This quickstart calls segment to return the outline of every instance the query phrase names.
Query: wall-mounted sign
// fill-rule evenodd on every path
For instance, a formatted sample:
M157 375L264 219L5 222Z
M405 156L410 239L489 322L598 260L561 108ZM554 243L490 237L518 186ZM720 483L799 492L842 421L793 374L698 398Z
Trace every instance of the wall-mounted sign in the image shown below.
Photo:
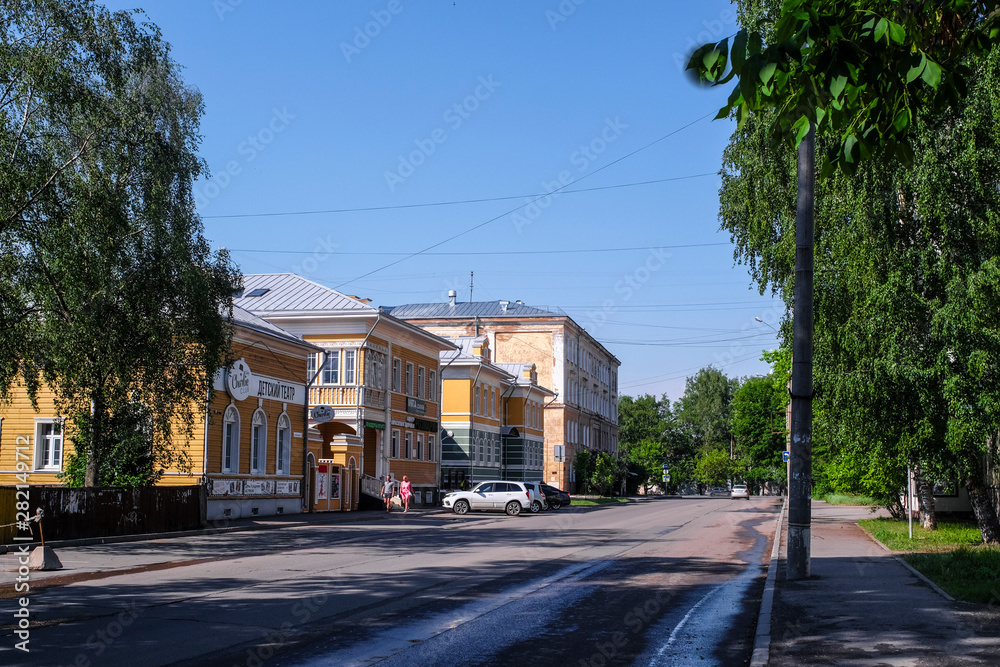
M310 416L312 420L319 423L323 423L331 421L334 417L334 410L329 406L320 405L322 406L314 406L311 410Z
M295 402L297 388L295 384L269 379L259 379L257 385L257 398L268 398L285 402Z
M424 431L433 432L437 432L438 428L438 423L435 421L420 419L415 419L413 425L416 429Z
M253 376L249 366L242 357L228 369L226 384L227 390L231 397L236 401L241 401L247 399L250 395Z
M406 410L409 413L421 415L426 415L426 403L422 400L411 397L407 397Z
M366 428L381 429L385 429L385 423L377 421L370 420L366 420L362 423Z

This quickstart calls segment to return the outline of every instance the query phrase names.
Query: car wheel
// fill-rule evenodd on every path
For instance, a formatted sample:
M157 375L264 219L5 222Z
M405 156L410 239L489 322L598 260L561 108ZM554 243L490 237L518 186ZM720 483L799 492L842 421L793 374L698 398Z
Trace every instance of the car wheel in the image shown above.
M459 500L455 502L453 509L454 513L461 515L467 514L470 508L469 503L465 500Z
M557 510L561 508L562 506L561 501L557 500L554 500L549 502L549 508L552 510Z
M539 513L542 509L541 501L535 500L531 502L530 511L533 513Z
M507 515L512 516L516 516L520 514L522 508L520 503L517 500L509 502L506 506L505 511Z

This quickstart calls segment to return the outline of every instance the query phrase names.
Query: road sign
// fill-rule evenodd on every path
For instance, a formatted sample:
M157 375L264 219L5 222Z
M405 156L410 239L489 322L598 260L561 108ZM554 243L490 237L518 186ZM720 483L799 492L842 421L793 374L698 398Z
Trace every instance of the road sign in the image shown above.
M786 450L782 452L782 458L783 462L788 462L790 457L790 452Z

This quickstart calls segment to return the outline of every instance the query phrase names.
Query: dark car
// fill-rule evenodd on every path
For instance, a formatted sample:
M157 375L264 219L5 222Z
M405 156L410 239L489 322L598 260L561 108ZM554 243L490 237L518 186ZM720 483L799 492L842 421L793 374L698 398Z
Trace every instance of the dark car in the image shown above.
M569 493L549 485L541 484L540 486L545 496L550 509L555 510L563 506L569 506L571 502L571 498Z

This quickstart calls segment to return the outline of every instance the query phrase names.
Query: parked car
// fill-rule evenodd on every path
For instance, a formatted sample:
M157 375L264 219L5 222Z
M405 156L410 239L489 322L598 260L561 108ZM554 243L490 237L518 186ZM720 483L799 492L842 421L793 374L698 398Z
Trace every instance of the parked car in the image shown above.
M571 504L571 497L569 493L555 487L545 484L540 484L541 488L546 497L550 509L555 510Z
M530 510L533 514L550 508L545 495L541 488L540 484L536 482L523 482L530 494L531 498Z
M706 495L712 496L721 495L729 495L729 491L727 489L720 487L709 487L706 491Z
M530 511L532 500L531 493L523 482L492 480L481 482L470 490L450 492L443 499L444 506L453 510L456 514L463 515L472 510L483 510L502 511L511 516L517 516L523 511Z
M747 485L734 485L731 491L731 498L734 499L741 498L749 500L750 495Z

